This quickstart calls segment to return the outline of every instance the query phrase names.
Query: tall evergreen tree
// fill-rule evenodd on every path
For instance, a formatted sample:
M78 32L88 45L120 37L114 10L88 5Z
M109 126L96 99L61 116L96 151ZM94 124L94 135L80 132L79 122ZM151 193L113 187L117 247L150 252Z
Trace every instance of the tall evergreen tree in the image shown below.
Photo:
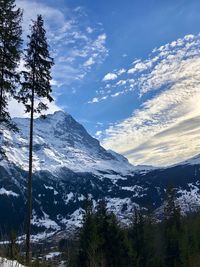
M80 233L80 248L79 253L78 266L83 267L98 267L98 252L97 254L98 246L98 242L99 244L98 238L97 227L95 219L95 214L93 208L92 201L88 199L86 199L85 204L85 210L83 218L83 226Z
M133 250L134 254L135 253L134 257L135 256L134 262L135 266L139 267L143 267L147 266L147 255L145 239L145 234L144 230L145 224L144 217L141 211L136 208L135 207L134 213L133 224L131 228L130 236Z
M46 32L44 28L44 22L42 16L38 14L37 20L33 22L31 29L31 35L27 37L29 38L28 46L26 50L25 61L25 65L26 71L23 72L23 77L24 77L19 95L20 100L23 102L26 108L26 112L30 113L30 128L29 161L28 189L27 210L26 240L26 262L29 267L30 259L30 235L31 227L32 205L32 183L33 145L33 141L34 113L40 113L44 110L49 109L45 101L53 101L51 94L52 91L50 83L51 77L51 69L53 65L53 60L50 56L49 52L49 48L46 36ZM37 97L37 102L35 101Z
M111 267L115 266L116 267L122 267L120 266L126 267L131 265L130 256L130 248L124 232L122 230L119 224L115 214L108 212L107 207L105 200L98 201L96 216L96 222L99 239L98 252L99 252L100 266Z
M129 245L125 237L125 234L120 227L115 214L111 212L108 216L108 224L107 235L104 237L106 242L106 249L105 253L106 257L106 262L108 267L113 267L111 266L119 267L124 266L122 267L127 267L131 266L131 259L130 257L131 253Z
M176 205L175 200L175 190L171 187L167 189L167 194L166 203L164 211L164 230L165 252L165 266L170 267L179 267L183 266L181 256L181 238L182 232L181 221L180 208Z
M2 133L2 124L7 127L16 130L16 126L12 123L8 109L8 104L9 98L15 96L16 88L20 78L17 68L20 61L22 40L21 38L22 30L21 24L22 18L22 13L21 9L17 8L14 0L0 0L0 140ZM0 147L0 149L1 155L3 151Z

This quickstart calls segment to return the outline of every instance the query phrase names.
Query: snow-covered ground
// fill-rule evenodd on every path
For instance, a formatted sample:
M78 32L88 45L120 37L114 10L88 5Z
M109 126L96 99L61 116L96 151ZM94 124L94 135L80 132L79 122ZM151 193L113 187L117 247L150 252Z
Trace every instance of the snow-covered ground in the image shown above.
M60 256L62 254L59 252L51 252L45 256L46 261L47 260L51 260L56 257Z
M1 258L0 256L0 267L25 267L25 266L20 264L16 261L7 260L6 258Z
M179 189L178 192L177 192L179 196L177 200L178 203L181 208L181 210L183 214L190 212L195 212L196 210L200 210L200 189L199 191L200 182L196 182L196 184L189 183L188 185L188 189L187 190L183 190Z

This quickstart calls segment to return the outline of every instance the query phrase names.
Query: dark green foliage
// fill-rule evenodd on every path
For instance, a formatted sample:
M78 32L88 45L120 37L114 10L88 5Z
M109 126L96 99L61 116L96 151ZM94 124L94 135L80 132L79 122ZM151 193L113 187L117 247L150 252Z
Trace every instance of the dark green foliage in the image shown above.
M184 267L188 266L195 267L200 267L200 214L191 214L184 218L183 217L182 224L184 228L184 238L183 243L184 247L183 256L185 260L184 263Z
M68 265L66 266L70 267L74 267L78 266L78 261L77 257L78 251L78 242L76 240L72 240L62 239L59 243L59 251L63 252L62 253L62 256L65 261L67 261Z
M38 259L34 260L33 260L31 264L31 267L56 267L56 264L46 261L42 261Z
M113 266L129 266L129 258L130 248L125 235L120 226L115 215L107 211L106 204L104 200L103 200L98 203L96 215L96 223L98 231L99 241L99 250L101 261L99 266Z
M22 72L24 78L22 84L22 88L19 93L18 99L20 99L24 104L26 108L26 112L30 113L33 105L33 109L34 113L41 113L41 111L48 109L45 99L51 102L53 99L51 95L52 90L50 85L51 75L51 69L53 65L53 59L50 57L48 45L46 37L46 32L44 28L44 22L42 16L38 14L37 20L33 22L33 26L31 28L31 35L27 37L29 38L28 46L26 50L25 61L25 67L27 70ZM37 98L38 102L34 102L35 98Z
M132 224L127 229L120 225L115 215L107 211L106 205L105 201L100 201L95 210L92 206L92 202L87 199L86 203L83 222L83 226L80 231L79 240L73 243L72 250L67 247L68 255L66 258L71 259L68 266L75 267L145 267L177 267L181 266L186 267L200 267L200 213L181 217L179 208L176 204L175 197L173 188L167 191L165 210L164 213L165 216L163 222L156 222L151 214L145 213L141 210L135 209Z
M165 253L165 266L168 267L176 267L183 266L183 264L181 258L181 250L182 228L181 221L180 208L176 205L175 200L175 192L173 188L169 188L167 191L167 196L166 203L164 211L164 231Z
M17 73L17 68L20 61L21 49L22 41L21 37L22 31L21 23L22 19L22 13L21 9L17 9L15 5L15 0L0 0L0 123L4 122L8 126L12 126L10 116L8 110L8 100L10 96L15 96L17 86L19 82L20 77L18 71Z
M98 238L96 221L95 220L95 215L93 209L92 203L88 198L85 202L85 212L83 218L83 226L80 233L80 240L79 261L79 265L83 267L92 266L97 266L99 265L95 265L95 262L99 261L98 260L98 253L97 253L99 241Z
M10 115L8 111L8 102L10 97L15 97L17 85L18 85L20 80L20 76L17 70L18 65L20 61L22 40L21 38L22 30L21 24L22 18L22 13L21 9L16 8L14 0L0 0L0 126L2 127L2 123L6 128L16 131L17 129L15 125L12 121ZM5 156L4 151L0 147L0 153ZM2 133L2 128L0 130L0 140Z
M127 267L125 266L130 266L131 260L130 261L131 250L125 235L120 226L114 214L110 214L110 216L108 224L108 233L105 239L107 245L105 255L106 253L106 258L107 266L114 266L118 267L122 266Z
M146 266L146 259L147 261L146 252L146 246L144 232L145 229L144 228L145 223L144 218L141 211L135 208L133 222L133 224L130 230L130 237L131 243L133 250L135 253L135 258L134 260L135 266L139 267Z
M98 204L96 213L93 209L90 202L88 202L87 208L85 211L83 221L83 226L80 233L79 247L78 260L78 266L83 267L99 267L103 266L107 267L111 266L116 267L125 266L123 267L129 266L129 255L128 255L130 248L124 232L121 228L118 223L115 215L107 211L105 202L101 200Z
M127 236L126 232L121 228L114 214L107 211L106 204L103 200L97 204L96 212L92 209L91 202L85 212L83 222L83 226L80 233L80 238L78 260L78 266L89 267L98 267L102 266L109 267L113 266L118 267L124 266L125 267L131 266L131 248Z

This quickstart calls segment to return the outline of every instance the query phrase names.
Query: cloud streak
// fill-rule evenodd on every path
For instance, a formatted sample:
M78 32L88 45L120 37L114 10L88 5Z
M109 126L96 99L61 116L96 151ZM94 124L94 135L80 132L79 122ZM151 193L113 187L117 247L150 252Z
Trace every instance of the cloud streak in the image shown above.
M199 139L200 133L200 55L200 36L188 35L183 38L166 45L154 50L149 58L145 60L139 60L130 67L122 79L116 80L116 87L122 89L118 92L125 94L132 91L136 91L141 99L148 93L148 97L138 109L133 111L132 115L126 119L109 127L101 136L103 145L125 155L134 164L148 164L160 166L164 166L176 163L200 153L200 143ZM112 97L112 93L103 95L100 97ZM132 87L130 87L130 79L132 79ZM100 101L97 95L96 102Z
M106 47L106 35L102 27L97 23L92 26L86 13L83 8L79 7L72 9L65 7L63 10L52 6L44 2L31 1L27 0L17 0L16 3L18 7L22 8L24 12L23 19L23 37L26 44L29 31L29 25L31 24L31 20L35 20L38 14L41 14L44 18L46 30L52 56L54 57L55 63L52 73L52 79L51 83L54 88L54 99L56 95L66 94L63 88L71 88L72 83L81 82L88 73L97 65L102 63L108 55L108 51ZM8 107L12 116L24 116L23 107L13 100ZM49 112L51 113L60 108L55 100L55 102L49 105ZM19 67L21 71L24 68L22 59L20 66Z
M29 32L29 27L31 20L35 20L36 16L39 14L43 15L45 22L45 27L47 31L48 39L50 44L51 52L55 60L55 65L53 71L53 78L56 85L68 85L77 80L82 80L94 65L102 63L108 54L108 51L105 45L106 41L106 35L104 32L102 27L97 24L91 27L89 19L84 9L79 7L74 9L65 8L62 10L41 2L41 3L35 1L23 0L16 0L17 6L21 7L24 11L23 30L24 28L24 37L26 40L26 36Z

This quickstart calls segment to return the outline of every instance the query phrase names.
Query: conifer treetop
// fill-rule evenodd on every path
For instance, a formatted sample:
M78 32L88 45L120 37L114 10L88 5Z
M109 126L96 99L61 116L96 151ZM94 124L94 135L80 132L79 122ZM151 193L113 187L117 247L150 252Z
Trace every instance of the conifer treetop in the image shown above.
M25 55L25 66L26 70L23 73L24 79L22 85L22 89L20 92L19 96L23 103L24 103L26 108L26 112L30 112L31 106L31 98L33 92L37 101L34 108L34 112L40 113L44 110L48 109L45 99L46 99L50 102L53 101L51 94L52 91L50 82L52 78L51 75L51 69L54 64L52 56L50 58L49 48L46 36L46 32L44 28L44 22L42 16L38 15L36 21L33 21L33 25L31 27L31 33L28 37L29 41L27 47Z

